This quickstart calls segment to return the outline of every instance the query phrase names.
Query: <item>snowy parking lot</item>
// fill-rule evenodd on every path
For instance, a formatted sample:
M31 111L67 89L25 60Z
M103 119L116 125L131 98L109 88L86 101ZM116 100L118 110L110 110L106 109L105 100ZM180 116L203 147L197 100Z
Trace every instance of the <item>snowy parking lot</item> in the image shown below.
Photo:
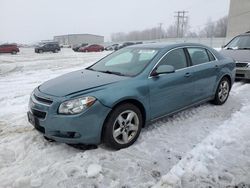
M177 187L230 187L250 185L250 83L236 82L233 87L228 100L223 106L217 106L207 103L184 111L167 118L162 119L143 129L138 141L131 147L117 151L110 150L101 145L96 149L84 150L60 143L49 142L28 123L26 115L28 104L29 96L33 89L45 81L68 72L81 69L110 53L111 52L87 53L76 53L69 49L63 49L58 53L35 54L32 49L22 49L18 55L0 54L0 168L0 188L22 188L37 187L54 188L58 187L67 188L112 188Z

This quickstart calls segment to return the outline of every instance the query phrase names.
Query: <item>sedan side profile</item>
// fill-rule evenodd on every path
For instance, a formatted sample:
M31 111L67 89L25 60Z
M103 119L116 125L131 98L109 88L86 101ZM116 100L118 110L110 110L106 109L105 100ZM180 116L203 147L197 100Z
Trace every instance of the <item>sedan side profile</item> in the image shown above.
M3 44L1 45L0 46L0 53L6 53L17 54L18 51L19 53L19 49L16 44Z
M104 47L100 45L95 44L91 44L93 45L89 45L84 47L79 48L79 50L77 51L82 52L99 52L104 51Z
M105 57L86 69L81 70L69 73L48 81L39 86L32 92L29 103L29 108L28 117L29 121L35 128L43 133L45 137L60 142L72 144L96 144L103 143L112 148L119 149L127 147L133 144L137 139L142 129L147 123L190 107L207 101L211 101L217 105L221 105L225 103L228 97L235 78L235 63L232 59L226 58L213 49L199 44L189 44L187 43L170 45L161 43L135 45L121 49Z

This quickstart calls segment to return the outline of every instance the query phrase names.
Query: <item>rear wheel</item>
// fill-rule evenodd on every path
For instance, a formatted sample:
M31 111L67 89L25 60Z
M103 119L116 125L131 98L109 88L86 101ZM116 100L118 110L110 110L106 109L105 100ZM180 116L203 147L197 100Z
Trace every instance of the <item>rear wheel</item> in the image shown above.
M58 50L56 49L55 48L54 53L58 53Z
M38 50L39 53L43 53L43 50L39 49L41 50Z
M13 55L17 54L17 51L12 51L11 54L15 54Z
M215 97L213 101L212 102L217 105L220 105L224 104L227 100L229 95L230 89L231 85L230 87L230 82L228 78L227 77L223 77L220 82L216 91Z
M109 116L106 121L104 125L103 140L106 145L114 149L120 149L128 147L134 143L137 139L140 133L142 125L143 120L142 119L142 115L140 111L135 105L127 103L119 106L114 109Z

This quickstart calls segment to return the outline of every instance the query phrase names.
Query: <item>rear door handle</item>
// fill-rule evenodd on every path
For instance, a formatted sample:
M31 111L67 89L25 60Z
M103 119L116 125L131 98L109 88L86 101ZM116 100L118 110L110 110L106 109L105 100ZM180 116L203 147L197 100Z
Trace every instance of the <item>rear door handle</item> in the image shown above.
M189 73L185 73L184 77L190 77L191 75L191 73L187 72Z
M215 68L219 68L219 65L215 65Z

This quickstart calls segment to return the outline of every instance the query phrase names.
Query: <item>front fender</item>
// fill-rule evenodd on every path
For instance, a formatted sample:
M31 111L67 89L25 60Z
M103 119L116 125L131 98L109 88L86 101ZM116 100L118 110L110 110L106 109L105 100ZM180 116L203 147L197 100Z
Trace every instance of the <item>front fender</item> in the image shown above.
M147 84L145 84L145 81L141 80L135 80L132 82L127 82L122 84L118 83L109 87L108 87L104 90L98 91L95 93L95 97L105 106L111 108L124 101L130 100L134 100L138 102L144 107L146 115L146 119L147 121L150 116L149 97L149 92Z

